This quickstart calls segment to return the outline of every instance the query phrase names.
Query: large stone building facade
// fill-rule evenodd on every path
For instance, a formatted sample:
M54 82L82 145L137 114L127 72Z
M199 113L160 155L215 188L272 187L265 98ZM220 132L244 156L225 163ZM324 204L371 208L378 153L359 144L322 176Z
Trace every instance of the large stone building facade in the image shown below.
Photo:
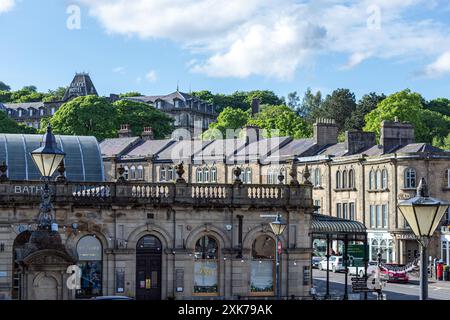
M52 244L30 251L30 245L36 242L34 226L40 203L38 188L39 182L9 180L2 169L0 187L0 295L6 299L68 299L85 298L98 295L126 295L141 299L204 299L273 296L275 271L275 240L269 224L274 218L263 217L280 213L287 222L287 227L280 239L282 245L281 276L282 296L308 296L311 284L310 273L311 250L312 189L310 184L277 185L267 186L242 184L238 180L231 184L222 185L188 183L182 178L183 167L177 166L178 178L175 183L150 183L126 181L120 177L118 182L81 183L66 181L51 183L54 216L58 227L52 236L59 247ZM67 268L75 264L81 267L81 289L74 291L66 286L69 276Z
M418 253L418 246L410 229L397 208L398 202L413 196L419 180L423 177L427 179L432 197L450 200L450 153L424 143L414 143L414 129L410 124L393 121L384 121L381 125L380 145L376 143L375 133L355 131L346 132L345 142L338 142L338 130L333 120L319 119L314 126L314 136L309 139L294 139L287 137L265 138L258 128L247 128L248 134L233 139L203 140L178 140L176 136L166 140L147 140L137 137L104 140L100 145L104 162L106 179L117 179L116 171L120 166L124 167L126 179L154 182L171 181L175 179L174 164L182 161L186 164L187 180L194 183L232 183L234 168L239 167L242 171L240 178L244 184L290 184L291 178L288 173L292 170L301 176L306 164L312 175L313 197L318 213L354 220L364 223L368 230L370 259L375 261L377 253L381 251L384 262L406 263L413 260ZM430 248L430 256L440 258L449 263L449 240L446 215L441 227L436 233Z

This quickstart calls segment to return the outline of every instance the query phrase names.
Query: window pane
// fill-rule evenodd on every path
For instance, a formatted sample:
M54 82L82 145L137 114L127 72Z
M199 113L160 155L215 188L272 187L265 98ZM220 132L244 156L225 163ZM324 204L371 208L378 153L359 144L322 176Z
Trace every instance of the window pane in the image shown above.
M260 261L254 259L251 263L251 292L274 292L274 261L260 260Z
M211 260L197 260L194 264L194 293L218 293L218 265L217 261Z

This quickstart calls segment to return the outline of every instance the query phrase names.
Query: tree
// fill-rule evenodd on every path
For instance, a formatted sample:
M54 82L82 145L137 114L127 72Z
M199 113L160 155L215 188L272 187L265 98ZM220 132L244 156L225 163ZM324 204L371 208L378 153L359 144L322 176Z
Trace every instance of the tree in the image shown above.
M348 89L335 89L331 95L327 95L321 106L320 110L322 113L321 117L334 119L338 128L339 132L345 131L348 127L348 121L352 114L356 109L356 99L354 94Z
M134 97L143 96L142 94L138 92L133 91L131 92L123 93L118 96L121 98L130 97Z
M12 92L3 90L4 91L0 91L0 102L4 103L8 103L12 101Z
M450 117L443 115L443 114L426 109L421 111L421 121L425 127L425 131L424 131L420 141L432 144L438 141L443 141L447 137L450 132Z
M63 100L67 87L58 87L57 89L53 90L48 90L48 94L44 97L42 101L44 102L48 102L61 101Z
M84 96L78 97L62 105L52 117L50 122L55 133L70 135L93 135L100 141L106 138L116 137L117 129L119 125L118 118L118 111L107 99L93 95ZM44 122L40 127L44 127Z
M442 114L448 116L450 116L450 100L445 98L438 98L436 99L435 99L425 103L425 108Z
M125 100L119 100L113 104L117 111L119 124L129 124L134 135L141 135L145 127L148 126L152 128L156 139L163 139L173 131L173 120L170 116L163 112L154 108L154 107L144 103Z
M285 104L285 102L283 98L279 98L273 91L265 90L256 90L248 92L244 92L245 97L244 102L249 106L251 106L253 101L255 98L260 100L260 104L273 105L280 105Z
M250 110L244 111L241 109L227 107L218 115L217 121L209 125L209 129L203 133L202 137L205 139L210 139L215 137L219 134L226 138L226 133L227 129L235 130L243 128L248 122L250 118Z
M46 98L46 94L37 92L35 86L28 86L16 91L12 92L11 95L11 102L16 103L34 102L38 102L42 101L45 96Z
M0 91L9 91L11 90L10 86L9 86L3 82L1 80L0 82Z
M0 132L3 133L11 133L32 134L37 132L34 128L25 126L26 125L19 124L7 116L6 112L0 111Z
M303 138L311 136L312 128L307 122L294 111L286 105L262 105L262 111L256 115L254 119L249 119L248 124L257 125L259 128L267 130L267 137L280 136L289 136L296 139Z
M426 131L427 129L422 120L423 110L423 97L418 93L414 93L407 89L400 92L395 93L389 96L378 104L376 109L367 114L365 118L366 124L364 128L365 131L371 131L376 133L378 138L380 137L380 132L381 122L384 120L389 120L393 121L396 117L400 121L405 121L409 122L414 126L416 141L423 142L428 139Z
M346 129L353 129L362 130L365 125L365 116L376 108L378 104L387 97L383 94L379 95L373 92L363 96L358 102L355 110L352 114L346 125Z
M296 91L289 93L287 97L287 104L291 109L296 110L296 111L300 109L301 105L301 100ZM303 116L300 111L298 114L302 116Z
M308 88L305 93L301 103L298 109L296 110L298 115L304 117L307 122L311 124L315 122L316 118L322 117L321 113L321 109L323 100L322 99L322 95L320 91L317 91L314 95L309 87Z
M24 86L22 89L22 90L32 92L37 92L37 87L33 85L28 85L30 86Z

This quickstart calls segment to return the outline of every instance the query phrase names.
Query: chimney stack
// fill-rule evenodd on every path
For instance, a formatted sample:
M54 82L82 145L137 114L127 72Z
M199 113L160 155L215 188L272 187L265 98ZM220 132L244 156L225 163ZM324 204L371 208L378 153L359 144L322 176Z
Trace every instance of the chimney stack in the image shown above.
M259 113L260 111L260 99L258 98L253 98L252 103L252 115L255 115Z
M244 130L245 134L246 144L249 144L258 141L262 138L262 134L261 130L258 126L254 125L246 125L243 130Z
M383 152L388 153L392 150L397 147L404 146L408 144L414 143L414 129L413 125L407 122L399 122L396 117L395 121L384 120L381 125L381 133L380 142L383 147Z
M142 134L142 139L146 141L149 140L153 140L154 138L154 133L152 128L150 127L144 127L144 130Z
M120 138L125 138L130 137L132 136L132 132L129 124L122 124L120 130L118 131L119 137Z
M345 145L348 155L352 155L376 145L376 136L374 132L367 132L356 130L350 130L345 133L346 136Z
M316 144L320 146L334 144L338 143L338 128L336 124L334 119L318 118L314 124L314 139Z

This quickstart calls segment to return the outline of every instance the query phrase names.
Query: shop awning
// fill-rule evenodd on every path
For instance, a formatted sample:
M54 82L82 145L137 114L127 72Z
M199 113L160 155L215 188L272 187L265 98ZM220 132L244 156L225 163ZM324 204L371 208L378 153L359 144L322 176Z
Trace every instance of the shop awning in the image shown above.
M344 219L339 218L326 215L318 214L313 214L312 223L312 229L311 233L314 239L321 238L325 239L327 236L331 239L343 239L347 236L348 240L363 240L367 235L367 231L365 226L361 223L356 221Z

